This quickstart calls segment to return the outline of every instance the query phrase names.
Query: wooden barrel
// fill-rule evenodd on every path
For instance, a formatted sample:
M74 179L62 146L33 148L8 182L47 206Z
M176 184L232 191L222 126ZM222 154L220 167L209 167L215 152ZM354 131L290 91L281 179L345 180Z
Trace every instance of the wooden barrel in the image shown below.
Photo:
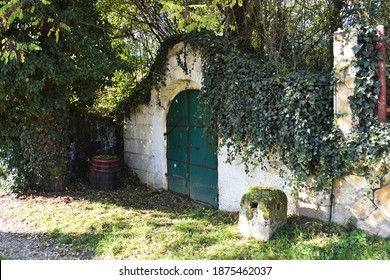
M122 168L120 158L116 156L95 156L91 158L89 164L89 179L91 188L101 190L112 190L120 187L120 182L121 172Z

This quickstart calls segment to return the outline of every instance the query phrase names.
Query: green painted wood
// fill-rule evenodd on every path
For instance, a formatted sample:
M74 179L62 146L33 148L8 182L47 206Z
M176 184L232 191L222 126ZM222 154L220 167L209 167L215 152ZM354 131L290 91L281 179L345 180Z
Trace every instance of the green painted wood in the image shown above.
M206 204L218 209L217 162L217 139L207 132L204 126L202 115L202 109L199 105L198 96L199 92L195 90L189 90L179 93L173 101L169 110L167 120L167 136L168 188L172 191L188 195L190 198Z
M183 194L189 195L189 186L187 183L189 170L187 162L189 161L187 150L189 140L187 131L188 123L188 99L187 94L179 94L173 101L170 108L167 119L167 148L168 186L169 190Z

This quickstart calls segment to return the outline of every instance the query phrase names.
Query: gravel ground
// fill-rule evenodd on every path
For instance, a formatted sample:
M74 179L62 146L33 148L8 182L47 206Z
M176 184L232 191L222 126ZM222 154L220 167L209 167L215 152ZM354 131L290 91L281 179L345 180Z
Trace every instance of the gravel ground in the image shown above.
M60 242L49 234L43 233L37 228L30 224L16 219L12 213L19 207L31 203L35 204L40 203L44 204L51 203L55 204L62 203L72 203L72 201L88 197L93 201L108 202L125 207L131 207L137 209L178 211L197 208L200 206L182 196L166 192L161 193L155 190L151 190L146 188L132 177L129 177L123 182L131 188L123 188L114 192L97 192L81 184L77 186L76 191L71 191L58 196L54 195L24 197L16 199L9 196L0 188L0 259L3 257L20 260L65 260L94 259L94 253L90 251L76 252L71 248L71 244L65 244Z
M87 251L81 254L73 251L70 244L64 244L60 243L46 234L39 233L37 229L32 227L25 223L20 222L5 214L5 209L11 210L16 208L25 201L10 198L10 197L4 195L0 195L0 257L3 256L17 260L66 260L93 259L93 254Z

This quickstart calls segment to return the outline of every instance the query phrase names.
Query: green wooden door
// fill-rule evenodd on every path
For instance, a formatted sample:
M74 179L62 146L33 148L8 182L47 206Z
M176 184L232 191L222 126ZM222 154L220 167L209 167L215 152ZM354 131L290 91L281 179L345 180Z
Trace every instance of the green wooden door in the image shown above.
M189 196L190 198L218 209L217 167L217 139L212 135L207 133L203 124L201 107L198 101L198 91L194 90L188 90L178 94L173 101L169 110L167 120L167 155L168 173L166 174L168 178L168 189Z

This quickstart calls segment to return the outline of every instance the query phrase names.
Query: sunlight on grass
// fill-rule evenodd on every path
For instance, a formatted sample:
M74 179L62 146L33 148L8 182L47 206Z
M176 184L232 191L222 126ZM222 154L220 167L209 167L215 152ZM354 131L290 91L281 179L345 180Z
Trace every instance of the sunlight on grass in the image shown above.
M111 193L84 190L76 195L71 193L65 196L44 198L38 197L27 200L16 208L8 209L6 215L12 216L47 234L63 243L71 244L74 251L91 250L95 259L299 259L303 260L318 259L390 259L390 241L368 236L359 230L347 231L335 224L300 218L290 217L287 225L280 229L269 242L244 239L238 232L238 214L223 211L203 209L182 197L165 192L161 193L142 187L131 186Z

